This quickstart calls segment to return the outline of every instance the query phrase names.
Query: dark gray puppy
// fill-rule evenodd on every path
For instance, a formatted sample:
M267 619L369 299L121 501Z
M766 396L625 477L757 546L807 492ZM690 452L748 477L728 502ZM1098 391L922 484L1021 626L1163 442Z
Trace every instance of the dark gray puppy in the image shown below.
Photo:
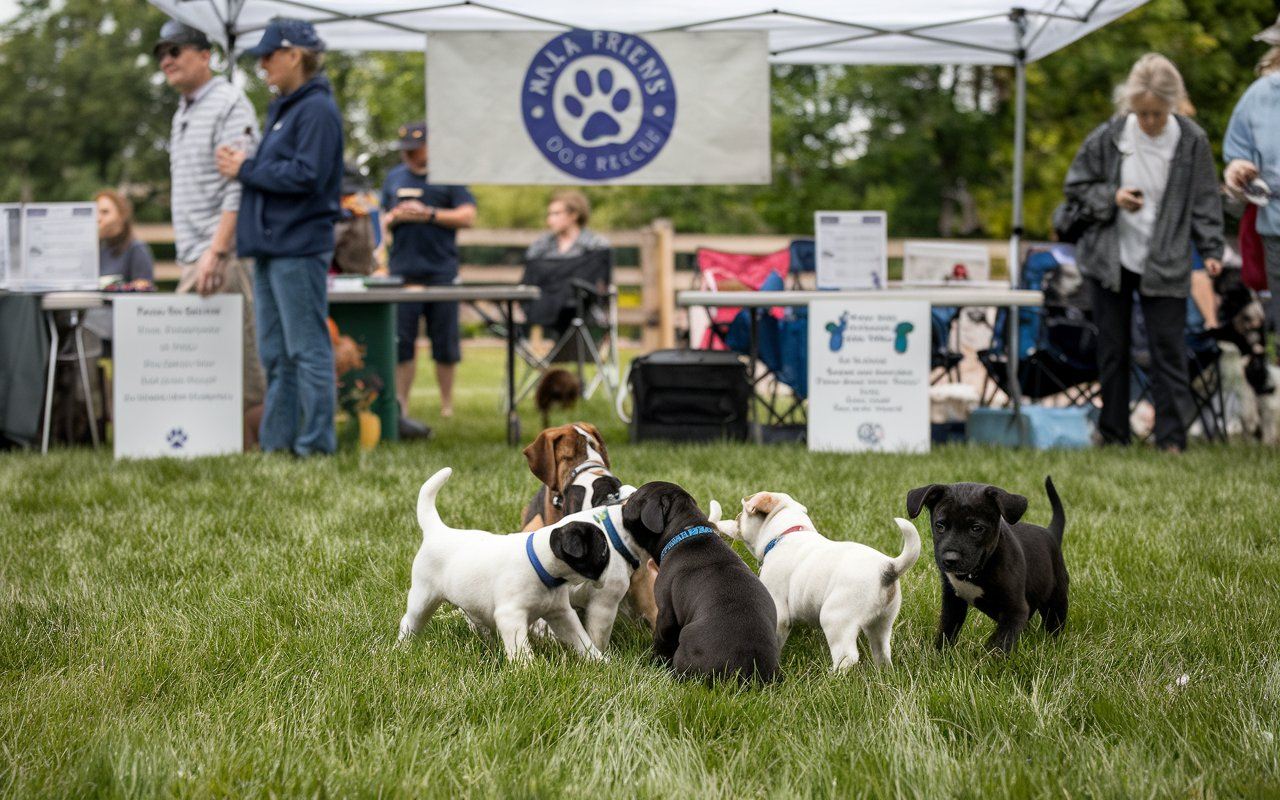
M655 657L682 677L712 679L732 676L745 683L754 679L769 682L778 679L779 657L776 611L773 600L756 575L720 536L685 489L671 483L653 482L643 485L632 494L623 508L623 525L660 567L654 588L657 611L654 645Z
M1068 576L1061 547L1065 524L1063 509L1051 479L1047 477L1044 485L1053 511L1049 528L1019 521L1027 509L1028 499L991 485L973 483L935 484L911 490L907 496L907 512L914 519L923 507L929 508L932 525L935 559L941 575L942 605L935 646L939 648L954 643L971 605L996 621L997 626L986 646L1005 652L1011 651L1034 611L1040 613L1046 632L1056 635L1064 625L1068 608Z

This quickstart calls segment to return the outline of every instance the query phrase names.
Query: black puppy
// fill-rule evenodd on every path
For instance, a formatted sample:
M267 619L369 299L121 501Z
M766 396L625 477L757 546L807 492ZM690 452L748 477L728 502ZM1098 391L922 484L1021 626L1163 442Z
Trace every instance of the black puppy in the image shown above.
M1011 651L1034 611L1039 611L1046 631L1056 635L1065 623L1068 606L1068 576L1061 547L1065 524L1063 509L1051 479L1047 477L1044 485L1053 510L1049 529L1019 521L1029 504L1026 498L989 485L973 483L935 484L911 490L907 496L907 512L914 519L923 507L929 508L932 525L935 559L941 574L942 609L934 646L941 648L954 642L972 605L998 623L986 646L1005 652Z
M754 679L770 682L778 678L779 658L776 611L772 598L758 578L723 540L687 491L672 483L653 482L643 485L630 496L623 509L623 524L639 545L647 551L660 568L654 587L657 615L653 650L660 663L669 664L678 676L708 678L735 677L744 683Z

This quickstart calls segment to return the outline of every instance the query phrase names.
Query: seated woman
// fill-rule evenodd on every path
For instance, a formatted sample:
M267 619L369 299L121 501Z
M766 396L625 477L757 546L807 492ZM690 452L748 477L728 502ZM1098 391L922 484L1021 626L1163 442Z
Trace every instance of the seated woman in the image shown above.
M133 233L133 211L130 202L117 192L107 189L95 193L98 233L100 248L100 277L112 277L111 285L135 291L144 291L154 289L154 261L148 245L135 237Z
M583 255L589 252L609 248L609 241L586 227L590 214L589 204L585 196L578 190L562 190L554 193L549 202L546 221L550 231L541 236L530 245L525 254L526 261L544 258L570 258Z

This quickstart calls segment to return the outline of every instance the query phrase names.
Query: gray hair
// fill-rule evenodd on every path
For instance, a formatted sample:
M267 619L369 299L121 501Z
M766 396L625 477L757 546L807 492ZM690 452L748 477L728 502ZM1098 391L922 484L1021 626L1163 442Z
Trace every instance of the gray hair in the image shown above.
M300 63L304 76L304 78L308 80L316 75L323 68L325 60L325 53L321 51L304 48L298 48L301 54L301 59Z
M1256 66L1255 71L1260 77L1280 70L1280 45L1272 47L1265 53Z
M1149 94L1164 103L1170 112L1178 112L1183 106L1183 102L1187 96L1182 76L1172 62L1164 56L1156 53L1148 53L1140 58L1133 66L1126 81L1117 88L1113 97L1118 113L1127 114L1132 110L1132 102L1138 97Z

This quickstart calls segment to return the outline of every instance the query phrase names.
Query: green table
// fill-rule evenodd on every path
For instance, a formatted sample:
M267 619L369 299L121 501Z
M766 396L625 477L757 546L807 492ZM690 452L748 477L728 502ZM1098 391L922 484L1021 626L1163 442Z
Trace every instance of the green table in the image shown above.
M399 407L395 394L396 317L393 304L408 302L487 302L495 304L501 311L506 331L507 436L509 444L516 445L520 440L520 424L515 401L515 363L516 329L512 322L515 303L536 300L540 295L540 289L534 286L505 284L501 285L465 285L418 287L368 288L361 290L332 289L328 294L330 315L344 334L352 336L364 349L366 365L380 376L384 387L371 409L380 418L383 440L398 440Z

